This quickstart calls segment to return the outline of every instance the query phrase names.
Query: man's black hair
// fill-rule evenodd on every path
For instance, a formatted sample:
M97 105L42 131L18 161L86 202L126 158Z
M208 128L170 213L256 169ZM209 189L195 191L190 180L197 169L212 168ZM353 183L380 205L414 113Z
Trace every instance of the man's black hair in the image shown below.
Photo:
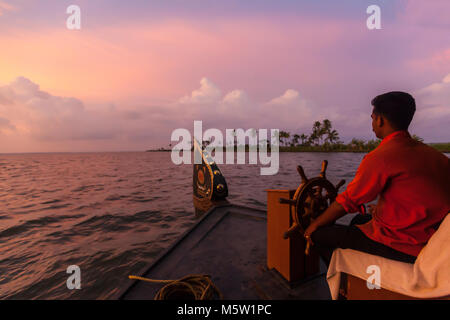
M385 116L389 121L394 128L400 130L407 130L411 122L416 109L416 105L414 99L410 94L403 92L394 91L379 95L373 99L371 103L374 107L373 112L376 114Z

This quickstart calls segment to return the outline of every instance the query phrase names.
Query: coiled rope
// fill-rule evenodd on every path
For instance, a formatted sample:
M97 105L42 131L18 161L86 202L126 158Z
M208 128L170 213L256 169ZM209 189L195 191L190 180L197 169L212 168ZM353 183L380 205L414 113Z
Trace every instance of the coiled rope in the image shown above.
M159 290L153 300L212 300L216 297L223 299L221 291L212 283L210 275L198 274L192 274L177 280L160 280L150 279L138 276L129 275L129 279L155 283L167 283L164 287Z

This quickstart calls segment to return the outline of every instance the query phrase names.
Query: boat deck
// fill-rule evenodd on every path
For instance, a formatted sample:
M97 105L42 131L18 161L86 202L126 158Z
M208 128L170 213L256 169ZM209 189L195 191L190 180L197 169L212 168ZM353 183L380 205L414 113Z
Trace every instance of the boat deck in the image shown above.
M325 278L326 270L325 265L321 264L320 273L299 283L292 287L274 270L268 270L266 263L267 226L266 219L266 211L228 204L212 208L200 220L161 255L155 261L141 276L153 279L178 279L190 274L209 274L214 284L219 288L225 299L263 300L316 299L331 299L327 283ZM119 293L118 299L153 299L156 293L163 285L140 281L130 280L130 286Z

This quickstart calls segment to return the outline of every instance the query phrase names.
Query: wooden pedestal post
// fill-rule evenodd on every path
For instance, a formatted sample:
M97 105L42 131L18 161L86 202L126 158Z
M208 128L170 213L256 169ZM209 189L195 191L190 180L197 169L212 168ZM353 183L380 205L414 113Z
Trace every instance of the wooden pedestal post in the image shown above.
M309 256L305 256L305 248L306 244L304 239L300 233L296 234L292 237L288 239L283 238L284 232L288 230L292 223L289 205L279 203L279 198L292 199L295 190L267 190L267 267L270 269L275 269L290 283L296 282L319 272L319 257L312 249Z

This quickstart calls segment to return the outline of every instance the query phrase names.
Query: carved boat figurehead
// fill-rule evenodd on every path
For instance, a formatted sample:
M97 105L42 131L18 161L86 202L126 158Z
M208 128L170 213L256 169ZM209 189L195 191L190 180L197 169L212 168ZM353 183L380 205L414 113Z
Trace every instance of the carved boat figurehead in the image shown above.
M228 196L228 188L225 179L217 165L207 150L204 150L197 140L194 137L194 159L201 159L201 164L194 164L193 169L193 198L196 215L202 214L207 211L212 207L216 205L228 203L225 198Z

